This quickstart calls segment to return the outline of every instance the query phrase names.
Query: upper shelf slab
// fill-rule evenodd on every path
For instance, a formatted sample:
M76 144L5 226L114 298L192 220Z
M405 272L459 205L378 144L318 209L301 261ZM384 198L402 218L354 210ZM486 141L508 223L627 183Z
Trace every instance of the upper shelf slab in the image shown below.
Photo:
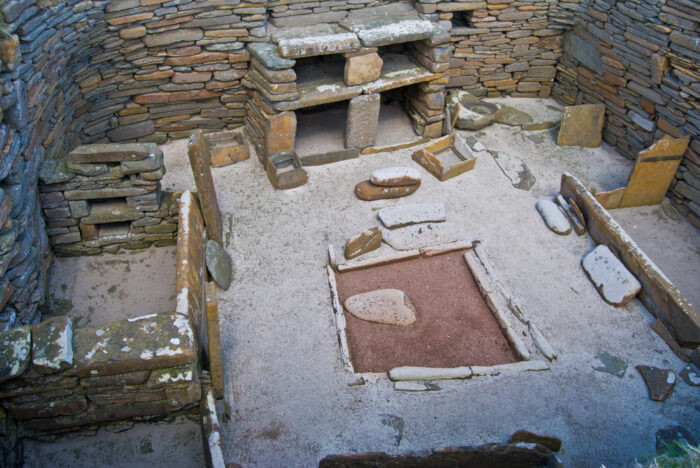
M268 43L249 43L247 46L248 51L268 69L275 70L285 70L291 68L293 68L296 62L293 60L280 56L275 45Z
M347 22L341 22L340 26L357 34L363 46L368 47L376 47L425 39L431 37L439 32L439 26L427 20L418 19L402 15L397 15L359 21Z
M351 52L359 50L361 46L360 42L356 34L343 29L335 25L322 24L311 26L284 29L271 35L271 40L278 45L279 54L286 58L298 58Z

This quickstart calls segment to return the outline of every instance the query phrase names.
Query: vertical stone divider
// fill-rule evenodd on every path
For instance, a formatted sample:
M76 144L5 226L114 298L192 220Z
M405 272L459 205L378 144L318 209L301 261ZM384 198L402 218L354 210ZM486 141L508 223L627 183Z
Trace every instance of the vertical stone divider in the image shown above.
M223 233L222 221L211 171L210 153L208 143L201 130L198 129L192 132L188 145L188 154L194 177L208 238L214 240L220 244L223 244L222 239Z
M181 195L176 253L176 313L186 316L190 319L194 328L198 330L200 347L207 343L206 336L206 319L202 321L205 305L204 284L206 272L205 265L205 246L207 237L203 218L197 201L192 192L186 191Z
M291 111L287 111L268 117L264 124L264 146L263 163L270 155L280 152L290 152L294 151L295 141L297 126L297 120L295 112Z
M214 394L210 385L204 384L202 387L202 401L200 406L202 437L203 448L207 467L216 468L225 468L226 466L223 454L219 420L215 404Z
M211 383L215 397L219 399L223 398L225 394L224 389L223 367L220 344L220 333L218 316L218 303L216 295L216 286L214 282L210 281L205 284L206 298L206 313L207 335L208 340L206 349L211 379Z
M375 94L361 95L353 98L349 101L347 122L345 136L345 148L358 148L362 149L374 145L376 142L379 120L380 106L380 93L373 93Z

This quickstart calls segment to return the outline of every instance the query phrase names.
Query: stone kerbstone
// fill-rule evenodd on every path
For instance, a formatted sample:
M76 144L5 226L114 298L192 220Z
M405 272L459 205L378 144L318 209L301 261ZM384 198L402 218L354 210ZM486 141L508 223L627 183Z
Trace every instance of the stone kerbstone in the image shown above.
M402 291L395 289L380 289L352 296L345 300L344 305L345 309L357 318L371 322L402 326L408 326L414 323L416 319L416 312L415 308L406 294Z
M641 289L641 284L624 265L612 252L606 245L600 245L594 249L583 257L582 262L582 267L605 301L615 306L622 306L634 298Z
M519 430L512 435L508 441L509 444L521 443L519 442L538 444L549 449L553 452L558 452L561 448L562 443L560 439L554 436L540 435L524 430Z
M541 200L536 203L536 208L542 217L549 229L559 235L567 235L571 233L572 229L571 223L563 211L555 203L550 200Z
M180 366L193 362L197 359L197 344L192 326L187 318L178 314L153 314L145 316L111 323L100 327L76 329L74 335L75 366L71 374L77 376L102 376L151 369Z
M232 281L233 273L232 263L228 254L219 243L213 240L208 240L206 244L205 255L207 268L217 285L227 291Z
M389 372L389 378L393 381L415 381L438 380L465 379L470 378L472 374L471 368L466 366L462 367L448 368L416 367L412 366L393 367Z
M156 144L152 143L122 143L118 144L106 143L95 144L79 146L71 151L67 157L68 160L76 163L94 163L111 162L134 161L140 160L147 157L158 149Z
M345 258L349 260L381 247L382 235L380 229L375 227L360 233L348 239L347 239L345 247Z
M347 122L345 136L345 144L346 148L365 148L374 145L376 140L380 107L381 100L378 92L373 94L363 95L352 98L349 102Z
M71 367L73 363L73 348L72 344L73 332L72 320L68 317L62 316L52 318L44 321L34 327L32 331L32 364L39 372L47 374L58 372Z
M347 57L344 72L344 82L349 86L362 84L374 81L380 77L383 63L383 61L377 53Z
M601 104L588 104L584 105L565 107L557 140L557 146L570 146L599 147L602 141L602 132L605 115L605 105Z
M669 369L664 369L643 365L637 365L636 368L642 376L648 388L651 399L655 401L664 401L672 394L676 381L675 373Z
M5 332L0 333L0 383L22 374L27 368L31 360L31 330L29 326L21 326Z
M456 242L463 237L459 229L455 224L448 222L441 223L432 223L416 224L392 230L387 230L383 232L383 240L393 248L397 250L411 250L438 245Z
M418 223L433 222L444 222L446 218L444 203L421 203L419 204L410 204L384 208L378 211L377 216L387 228L396 228Z
M110 200L110 201L92 204L90 207L90 214L81 219L81 224L90 225L108 223L129 221L142 218L144 214L140 212L130 210L126 201L122 200Z
M419 171L413 168L398 166L383 168L372 171L370 175L370 182L376 186L387 187L394 187L420 184L422 179Z
M355 192L358 197L363 200L370 201L382 199L397 198L409 195L416 191L419 188L420 184L401 186L385 187L374 185L369 181L364 181L357 184L355 188Z

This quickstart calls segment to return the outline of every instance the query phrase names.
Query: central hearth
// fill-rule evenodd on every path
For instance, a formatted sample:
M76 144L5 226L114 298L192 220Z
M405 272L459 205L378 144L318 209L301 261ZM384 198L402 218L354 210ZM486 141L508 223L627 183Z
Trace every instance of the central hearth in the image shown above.
M272 154L305 148L298 156L302 165L316 165L356 157L365 149L376 145L381 116L395 115L399 105L404 109L416 134L425 137L440 137L443 127L446 77L442 73L447 69L452 51L448 35L434 22L423 18L413 9L403 5L389 9L382 7L363 9L362 13L352 14L339 23L269 30L269 42L252 43L247 46L251 56L251 70L243 81L251 97L247 105L246 129L263 165Z

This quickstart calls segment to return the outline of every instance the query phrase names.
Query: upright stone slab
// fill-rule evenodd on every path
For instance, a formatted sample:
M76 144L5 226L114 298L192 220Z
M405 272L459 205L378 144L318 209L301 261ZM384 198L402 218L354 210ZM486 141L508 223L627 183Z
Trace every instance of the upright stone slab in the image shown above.
M264 146L264 159L276 153L283 152L290 152L294 151L295 140L297 125L296 114L292 111L287 111L276 115L268 117L264 123L265 127Z
M345 247L345 258L349 260L364 254L370 251L377 249L381 246L382 238L381 231L375 227L368 230L366 230L348 239L347 239Z
M675 139L669 136L665 136L650 147L640 152L630 176L619 206L621 208L626 207L658 204L662 201L674 178L676 172L690 141L690 137L686 136L680 139Z
M614 306L621 306L627 303L634 298L641 289L641 284L607 246L600 245L594 249L583 257L582 262L582 266L589 278L605 301Z
M601 104L588 104L584 105L565 107L557 140L557 146L570 146L599 147L602 141L602 132L605 115L605 105Z
M176 300L176 312L190 318L197 328L201 322L204 304L204 291L203 280L205 264L205 242L206 236L203 218L196 199L190 191L185 191L180 198L180 205L176 254L176 276L175 280Z
M21 326L5 332L0 333L0 383L6 381L22 374L27 368L31 360L31 331L29 326Z
M71 367L73 363L73 344L72 346L73 333L72 320L65 316L59 316L44 321L34 327L32 335L33 339L32 350L32 362L35 369L42 373L47 374L55 373Z
M188 146L188 154L196 185L200 204L205 223L206 231L209 239L213 239L221 244L223 227L213 179L211 173L210 156L207 142L201 130L197 129L191 135Z
M365 148L374 145L376 141L380 107L380 95L376 93L372 94L358 96L350 100L348 110L347 126L345 136L345 144L346 148Z

